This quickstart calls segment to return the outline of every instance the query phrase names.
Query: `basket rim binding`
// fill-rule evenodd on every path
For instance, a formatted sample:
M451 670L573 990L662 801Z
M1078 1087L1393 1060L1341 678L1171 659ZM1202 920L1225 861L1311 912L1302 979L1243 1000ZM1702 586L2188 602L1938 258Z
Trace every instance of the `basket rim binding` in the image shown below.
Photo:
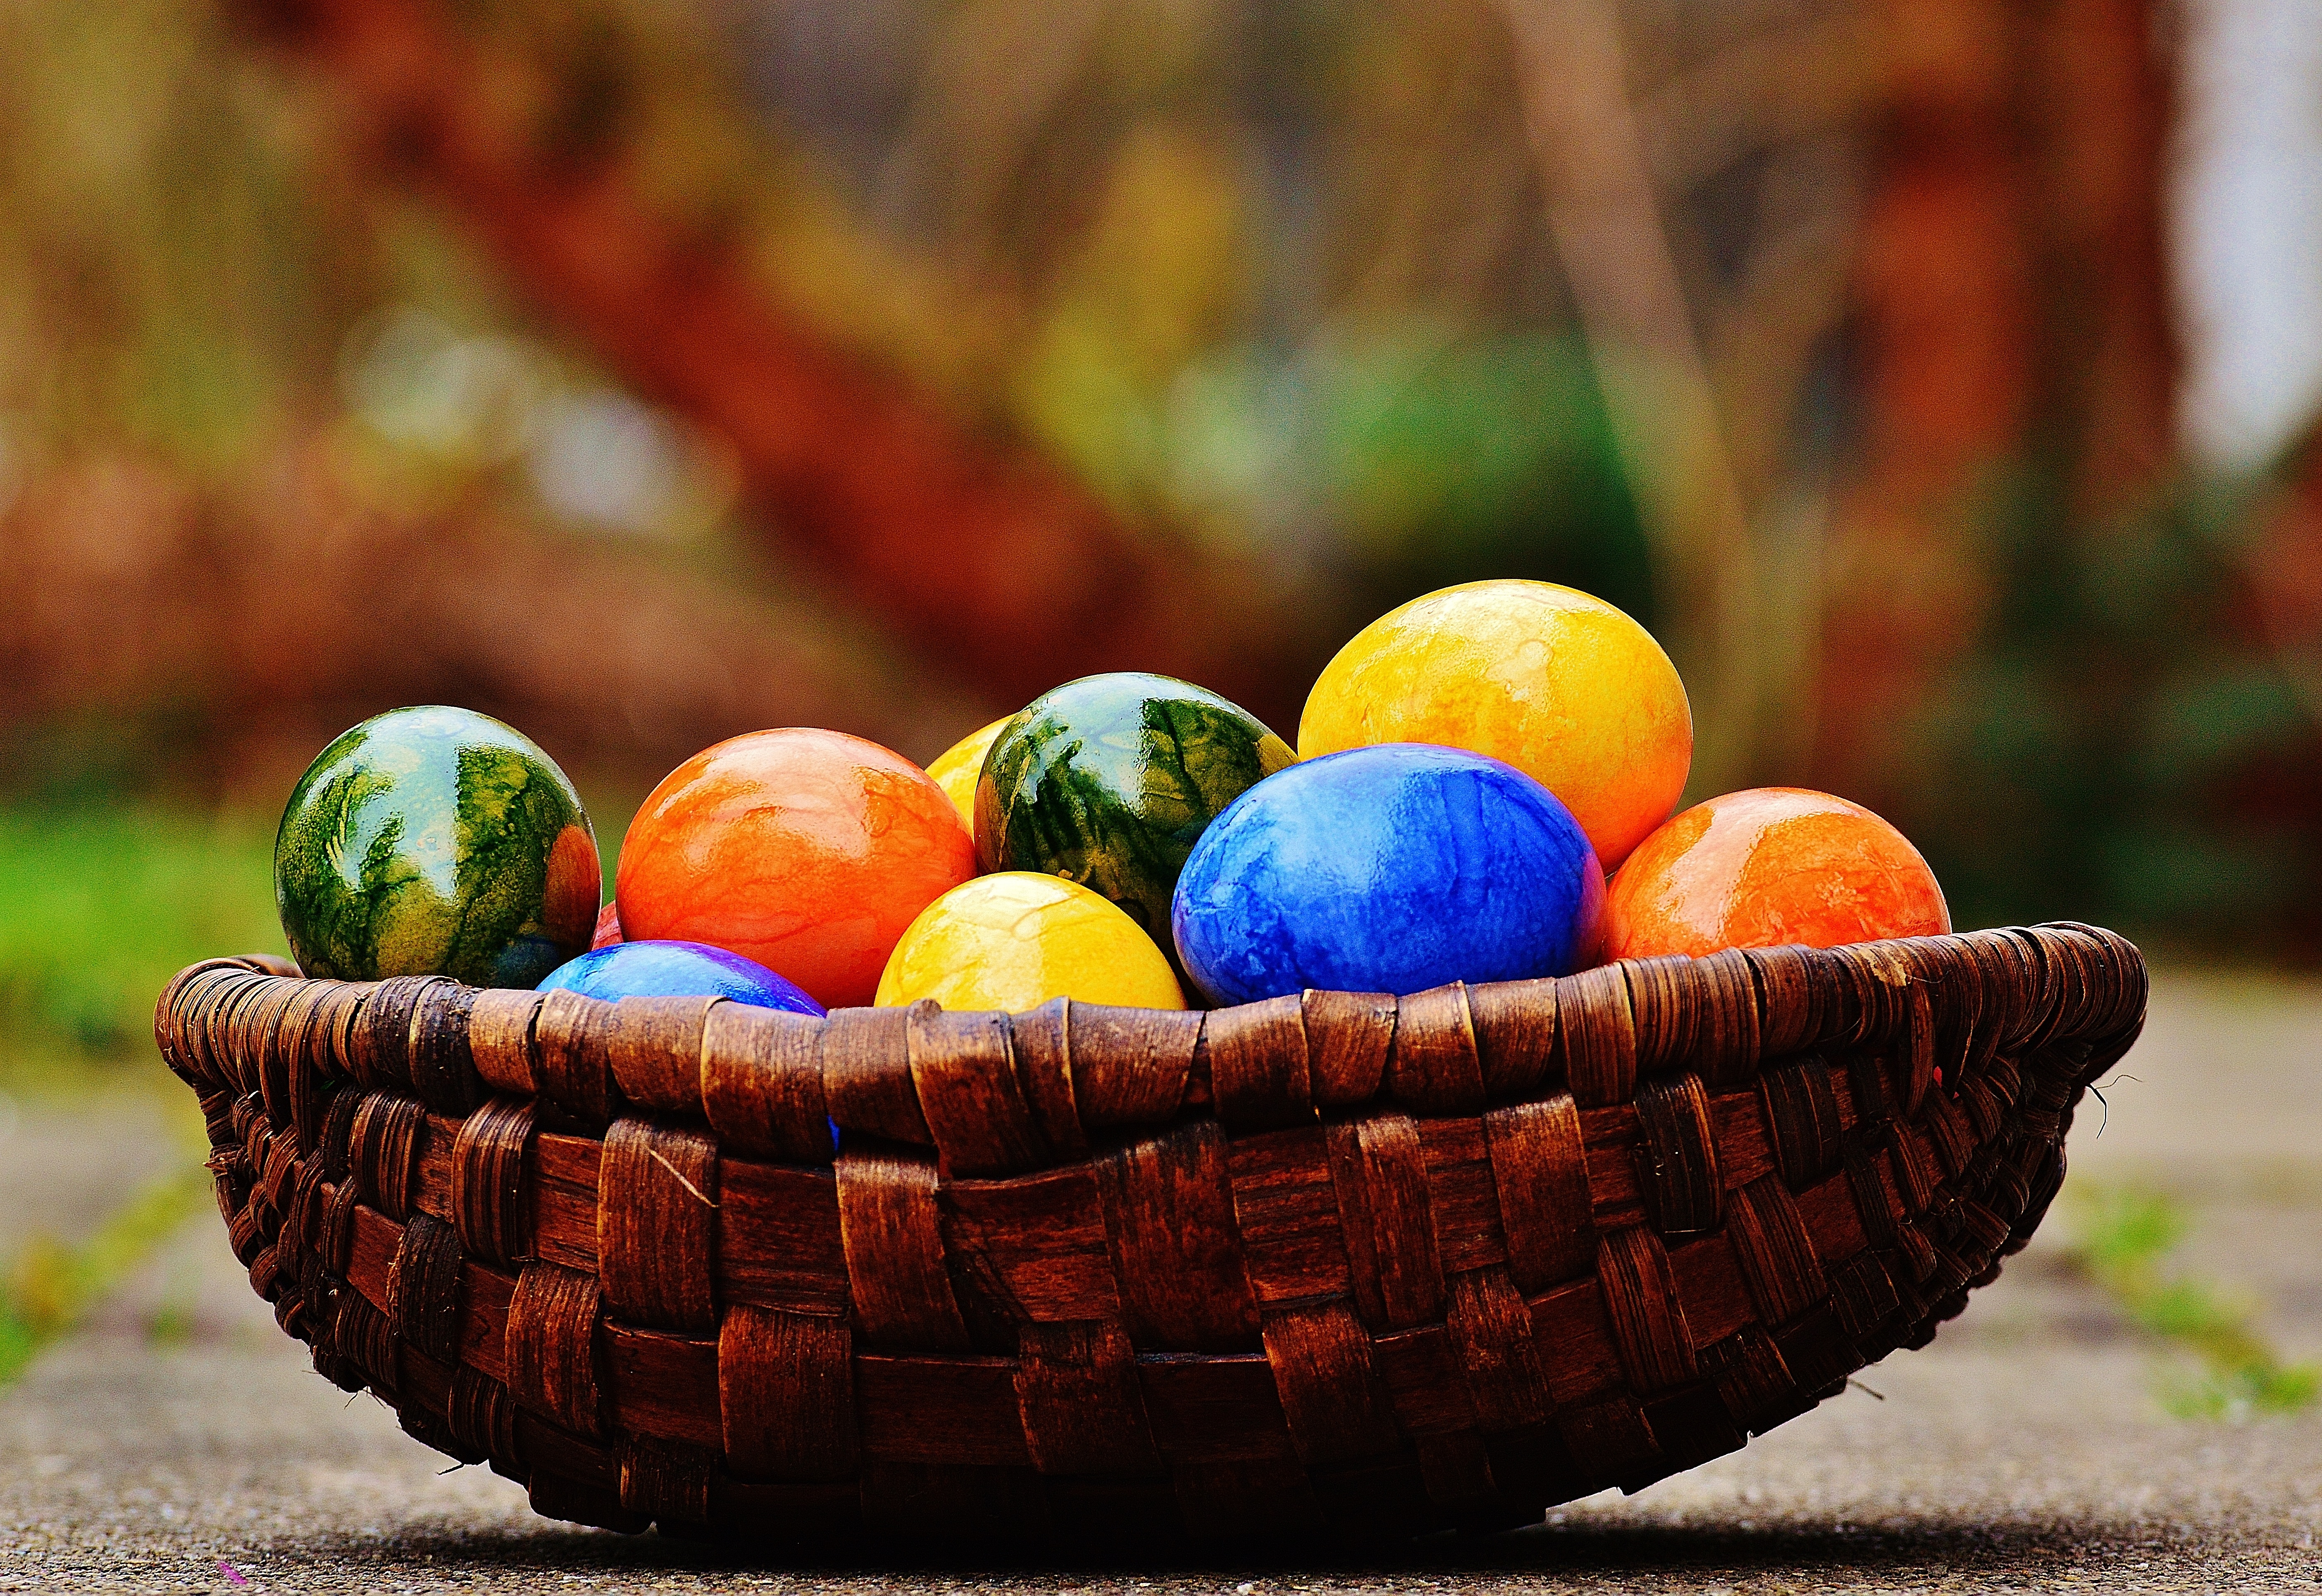
M1073 1521L1199 1535L1516 1522L1607 1482L1640 1487L1794 1415L1894 1345L1922 1344L2033 1230L2062 1177L2061 1141L2080 1091L2135 1040L2147 991L2142 956L2114 933L2064 923L1890 942L1624 962L1556 980L1443 988L1405 998L1321 991L1213 1011L1129 1010L1056 1001L1023 1016L858 1008L818 1020L710 999L622 999L468 989L441 978L307 982L279 959L209 960L179 972L156 1007L163 1058L203 1099L223 1214L253 1282L333 1379L380 1391L430 1445L528 1480L541 1511L599 1523L781 1529L837 1522L957 1535L1001 1525L1038 1537Z

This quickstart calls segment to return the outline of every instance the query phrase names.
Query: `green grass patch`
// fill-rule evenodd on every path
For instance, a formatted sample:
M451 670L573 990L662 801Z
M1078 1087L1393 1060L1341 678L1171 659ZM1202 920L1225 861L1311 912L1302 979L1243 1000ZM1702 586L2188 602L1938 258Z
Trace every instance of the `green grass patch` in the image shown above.
M271 822L246 813L207 816L143 807L42 808L0 808L0 1060L19 1085L86 1068L151 1060L152 1004L177 970L203 957L284 949L271 897Z
M2129 1187L2105 1187L2086 1194L2077 1257L2089 1274L2117 1300L2135 1325L2183 1354L2160 1379L2162 1406L2178 1417L2221 1419L2302 1412L2322 1399L2322 1363L2288 1363L2254 1327L2256 1306L2200 1278L2171 1271L2169 1262L2187 1234L2188 1221L2180 1208L2166 1196Z
M40 1237L22 1248L0 1274L0 1387L14 1382L45 1345L71 1328L210 1199L214 1183L206 1169L197 1168L151 1183L120 1208L88 1239L74 1247Z

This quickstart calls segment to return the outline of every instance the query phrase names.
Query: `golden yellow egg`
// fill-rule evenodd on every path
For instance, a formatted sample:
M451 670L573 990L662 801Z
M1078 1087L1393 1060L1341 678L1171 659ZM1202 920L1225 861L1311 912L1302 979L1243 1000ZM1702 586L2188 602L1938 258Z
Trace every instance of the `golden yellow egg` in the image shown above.
M1614 606L1569 588L1531 580L1497 579L1453 586L1411 601L1365 627L1325 668L1308 698L1298 735L1301 760L1363 745L1405 742L1445 744L1499 758L1547 786L1577 818L1608 871L1668 817L1685 785L1692 754L1692 724L1686 691L1666 652L1642 626Z
M1058 997L1106 1005L1180 1009L1185 1007L1181 989L1159 948L1125 912L1098 894L1063 877L1009 871L980 877L947 891L920 913L896 944L879 983L875 1003L887 1008L931 998L946 1009L1026 1012Z
M926 768L928 775L942 788L974 835L976 784L988 750L1012 716L1004 716L987 725L952 746Z

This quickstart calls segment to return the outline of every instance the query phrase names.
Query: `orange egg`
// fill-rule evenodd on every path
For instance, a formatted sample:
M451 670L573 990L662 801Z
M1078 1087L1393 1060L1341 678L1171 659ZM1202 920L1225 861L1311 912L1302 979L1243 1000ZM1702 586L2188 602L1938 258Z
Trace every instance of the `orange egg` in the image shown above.
M1869 809L1833 796L1798 789L1768 788L1727 794L1697 805L1668 821L1632 852L1611 884L1604 909L1604 959L1706 953L1727 948L1800 944L1819 947L1949 931L1951 920L1940 886L1919 852L1893 826Z
M647 798L626 832L617 867L616 894L620 927L630 940L697 941L745 955L787 977L828 1008L868 1006L894 944L924 907L977 872L972 838L945 791L915 764L882 746L845 734L812 728L782 728L737 736L698 753L669 775Z
M1411 601L1370 624L1339 651L1318 678L1302 715L1297 750L1302 760L1358 746L1405 741L1463 748L1502 760L1548 787L1577 819L1605 868L1612 869L1670 815L1689 771L1693 738L1688 698L1668 655L1644 628L1613 605L1571 588L1532 580L1496 579L1454 586Z

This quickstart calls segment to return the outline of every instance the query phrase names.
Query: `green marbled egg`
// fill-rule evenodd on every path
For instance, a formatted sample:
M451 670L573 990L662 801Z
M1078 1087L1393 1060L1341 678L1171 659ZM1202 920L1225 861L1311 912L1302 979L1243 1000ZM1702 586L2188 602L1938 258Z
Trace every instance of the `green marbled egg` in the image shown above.
M1124 671L1081 679L1054 689L1019 712L992 743L977 784L974 826L979 861L985 871L1038 871L1086 885L1127 911L1175 962L1170 934L1170 903L1179 872L1200 834L1242 790L1296 761L1293 750L1254 716L1219 695L1166 676Z
M599 899L600 867L592 828L571 781L535 743L496 719L453 707L418 707L390 711L357 725L331 743L298 781L283 815L275 846L276 902L292 953L308 977L369 980L405 975L445 975L472 986L528 988L589 947Z

